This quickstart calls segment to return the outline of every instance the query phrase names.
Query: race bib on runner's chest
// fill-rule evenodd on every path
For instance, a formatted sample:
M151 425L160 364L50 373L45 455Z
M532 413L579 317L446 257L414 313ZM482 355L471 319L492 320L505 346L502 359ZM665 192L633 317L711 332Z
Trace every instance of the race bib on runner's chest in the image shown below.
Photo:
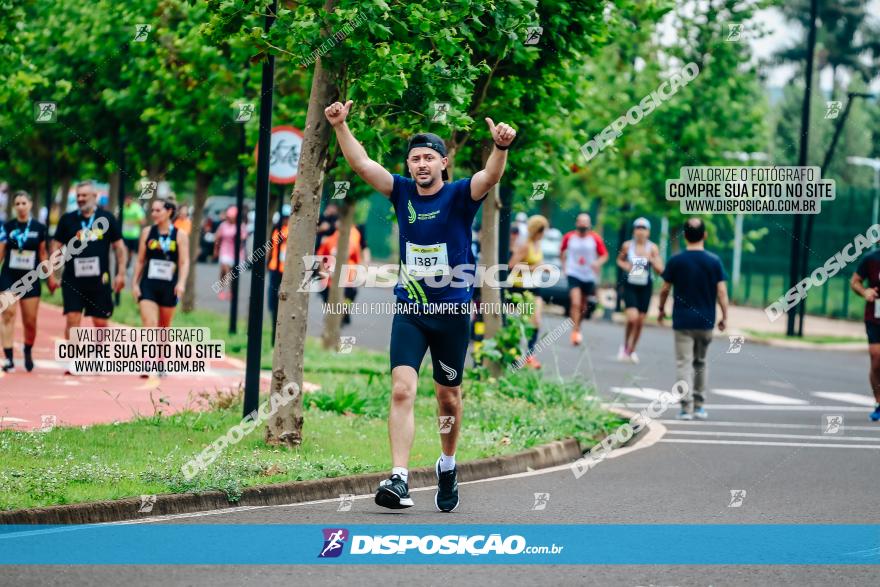
M167 281L172 281L174 275L175 263L171 261L152 259L149 262L147 278L151 279Z
M449 271L447 247L446 243L440 243L429 245L420 245L408 242L406 244L406 266L407 270L411 276L416 277L447 275Z
M98 277L100 274L100 265L98 257L86 257L84 258L78 258L74 259L74 273L75 277Z
M648 265L648 259L644 257L635 257L633 261L633 266L627 277L628 283L634 285L647 285L650 275Z
M11 249L9 265L10 269L27 270L33 270L36 266L36 251L28 250L21 250Z

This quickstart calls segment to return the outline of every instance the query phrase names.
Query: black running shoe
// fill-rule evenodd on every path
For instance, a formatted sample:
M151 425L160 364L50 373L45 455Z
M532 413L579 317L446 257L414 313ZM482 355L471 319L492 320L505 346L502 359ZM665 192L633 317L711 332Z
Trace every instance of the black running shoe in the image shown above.
M398 475L394 474L388 479L381 482L375 497L375 503L380 506L391 509L402 509L412 507L414 503L410 496L407 483Z
M31 353L25 353L24 358L24 362L27 373L33 371L34 367L34 362Z
M459 499L457 477L457 468L444 472L440 472L440 460L438 459L435 466L435 470L438 480L438 490L435 496L435 504L438 510L444 512L452 512L459 506Z
M13 360L9 359L7 359L3 362L2 371L8 373L13 373L15 372L15 368Z

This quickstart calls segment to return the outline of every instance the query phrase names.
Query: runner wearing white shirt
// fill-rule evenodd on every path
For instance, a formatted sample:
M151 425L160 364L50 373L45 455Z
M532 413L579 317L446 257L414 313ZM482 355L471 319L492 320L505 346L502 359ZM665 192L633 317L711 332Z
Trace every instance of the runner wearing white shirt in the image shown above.
M582 336L580 332L580 324L585 312L588 298L595 294L597 282L601 272L601 267L609 258L606 246L601 236L591 230L592 224L589 214L583 213L576 217L576 229L564 234L561 245L561 260L568 282L570 301L570 316L574 324L571 339L572 344L576 346L582 342Z

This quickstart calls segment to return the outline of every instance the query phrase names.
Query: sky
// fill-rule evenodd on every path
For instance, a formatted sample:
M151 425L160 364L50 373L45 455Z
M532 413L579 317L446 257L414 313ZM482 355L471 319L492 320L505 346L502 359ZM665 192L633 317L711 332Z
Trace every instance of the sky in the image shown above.
M798 40L806 37L806 31L797 24L789 23L783 16L780 10L774 7L758 11L752 20L743 23L743 38L751 44L755 61L768 60L776 51L792 45ZM767 86L775 88L781 88L791 81L796 72L795 65L782 65L767 68ZM661 39L669 39L674 36L674 16L669 15L660 26ZM866 0L869 7L868 13L880 22L880 0ZM830 70L822 72L819 82L822 89L828 92L832 85ZM685 2L680 12L690 14L702 4L701 0ZM759 39L748 34L749 28L760 26L769 33ZM875 80L871 87L872 91L880 93L880 80Z

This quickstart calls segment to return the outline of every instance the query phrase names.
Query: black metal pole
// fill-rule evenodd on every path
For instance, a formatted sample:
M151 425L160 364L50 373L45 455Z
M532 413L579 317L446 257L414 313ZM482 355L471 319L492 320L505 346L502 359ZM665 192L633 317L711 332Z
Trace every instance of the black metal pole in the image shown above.
M122 227L124 210L125 191L125 140L120 129L118 141L118 152L117 156L118 174L118 185L117 190L118 204L118 221L120 228ZM116 292L114 299L114 305L118 307L121 302L121 292ZM117 272L127 273L128 262L125 267L118 267ZM131 251L127 251L128 255L132 255Z
M270 53L263 64L262 75L259 139L258 144L257 179L255 209L254 243L262 243L266 241L266 226L268 215L269 185L269 164L270 158L275 59ZM262 346L263 312L265 280L265 262L262 258L252 269L248 321L248 340L243 413L247 415L258 408L259 398L260 369ZM277 10L277 0L272 0L264 25L264 31L268 33L274 21Z
M239 272L241 241L241 226L243 213L244 193L244 186L246 170L240 159L238 170L238 175L236 193L236 205L238 212L236 218L236 228L234 240L235 252L235 260L234 271ZM232 293L230 305L230 312L229 333L234 335L237 331L237 325L239 298L239 280L237 276L231 282ZM239 155L244 155L246 147L246 136L244 124L239 124Z
M837 144L850 112L853 99L861 94L849 93L847 99L846 105L841 115L837 120L834 133L821 167L820 171L823 177L827 176L829 167L836 149ZM801 268L801 276L807 276L809 262L811 239L816 214L810 214L807 218L805 231L803 238L803 246ZM799 305L798 312L798 326L797 335L803 338L803 331L806 303Z
M805 89L802 111L802 122L801 139L798 166L807 166L809 142L809 128L814 56L816 40L817 0L811 0L810 7L810 26L808 32ZM790 266L790 288L794 288L800 279L800 256L802 245L802 216L797 214L793 216L792 242ZM795 322L799 309L797 305L787 315L787 336L795 336ZM805 300L798 303L805 304Z
M47 161L47 178L45 198L45 206L47 211L47 215L45 224L48 228L49 222L49 216L53 202L54 164L54 154L50 148L49 157ZM39 215L40 210L37 210L37 219L40 220Z

